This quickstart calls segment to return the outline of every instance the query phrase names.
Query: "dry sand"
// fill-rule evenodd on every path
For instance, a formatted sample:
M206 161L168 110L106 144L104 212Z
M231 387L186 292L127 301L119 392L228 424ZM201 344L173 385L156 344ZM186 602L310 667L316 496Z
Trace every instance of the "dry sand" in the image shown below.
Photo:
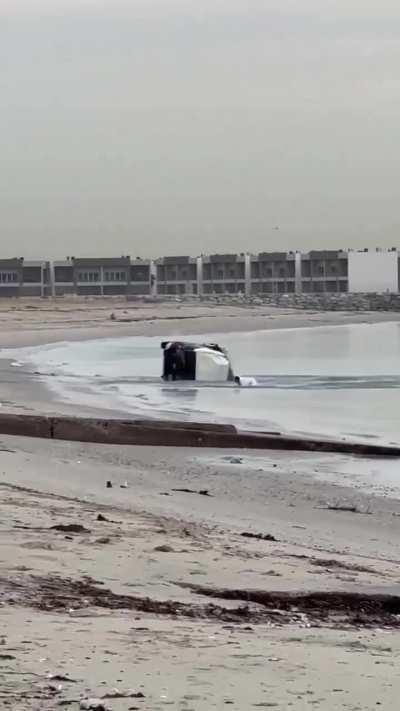
M258 708L295 709L396 709L400 685L395 671L400 655L399 609L386 613L376 607L377 595L399 593L400 501L321 481L320 472L342 467L344 457L278 452L256 453L95 445L0 437L0 708L16 711L45 711L64 707L76 711L84 698L109 696L100 703L114 711L173 709L196 711L231 708L245 711ZM49 303L49 312L21 308L14 301L15 311L1 310L3 347L72 337L132 334L132 328L161 330L179 322L125 324L108 321L114 305L85 304L83 311ZM238 307L215 307L212 318L202 307L180 305L179 312L200 309L201 318L184 320L186 332L253 328L259 323L310 325L310 321L369 319L368 315L245 313ZM41 409L38 386L15 373L15 381L2 384L3 407ZM306 593L295 605L284 603L288 592ZM357 513L328 509L331 503L353 505ZM242 537L242 532L271 536L271 541ZM345 609L338 596L330 598L331 591L348 595ZM321 593L320 606L311 600L308 591ZM59 530L52 526L84 526L85 530ZM172 315L177 305L162 307L159 313ZM224 309L232 308L236 315L225 318ZM347 470L357 463L348 457ZM364 595L364 603L357 602L356 595Z
M142 693L144 698L108 699L105 703L116 711L131 709L221 709L228 705L244 711L256 708L374 709L379 705L392 710L400 685L395 670L400 654L400 634L396 617L338 613L327 604L325 617L303 607L286 612L251 603L253 591L346 591L350 593L397 593L399 585L400 502L317 481L302 471L302 463L317 470L328 461L329 456L244 453L163 449L100 446L3 437L0 455L1 524L0 587L2 644L0 648L0 706L18 711L56 709L61 703L75 711L82 699L116 693ZM360 514L326 510L332 500L355 504ZM277 540L260 540L242 537L243 532L270 534ZM204 596L201 587L225 590L215 600ZM56 531L51 526L83 526L87 531ZM240 601L226 599L226 590L241 590ZM180 492L173 489L208 490L210 496ZM51 680L50 675L68 676L75 681ZM225 456L243 457L243 462L230 463Z
M360 323L371 323L400 320L400 314L393 312L335 312L303 311L266 306L257 306L242 304L222 305L198 303L133 303L115 299L76 299L43 300L34 299L0 300L0 348L39 345L57 341L130 336L134 335L163 336L210 333L239 332L283 328L293 328ZM116 320L110 320L113 313Z

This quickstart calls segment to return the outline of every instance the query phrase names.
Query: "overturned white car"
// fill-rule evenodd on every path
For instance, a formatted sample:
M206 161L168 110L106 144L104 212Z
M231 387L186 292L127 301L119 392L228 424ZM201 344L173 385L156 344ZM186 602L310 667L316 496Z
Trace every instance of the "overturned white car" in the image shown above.
M234 381L234 376L227 351L216 344L198 344L176 341L160 343L164 353L162 379L169 381L184 380L206 382L219 382Z

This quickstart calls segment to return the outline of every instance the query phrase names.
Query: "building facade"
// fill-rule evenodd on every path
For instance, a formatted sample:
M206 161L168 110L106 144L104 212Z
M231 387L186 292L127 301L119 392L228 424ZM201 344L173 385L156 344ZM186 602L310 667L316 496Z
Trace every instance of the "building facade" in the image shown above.
M194 295L199 293L198 280L199 276L198 269L198 259L185 256L178 256L174 257L164 257L156 260L156 293L159 295Z
M7 297L30 296L43 297L51 294L51 284L50 263L42 261L26 261L22 258L0 260L0 297Z
M201 286L200 293L204 295L217 294L231 294L246 293L246 264L247 260L244 254L239 255L231 254L220 255L216 254L208 256L201 257Z
M400 281L400 252L395 248L388 250L324 250L305 252L264 252L256 255L244 254L212 254L194 258L187 256L163 257L154 261L124 256L112 258L80 258L70 257L62 261L26 261L22 258L0 259L0 297L36 297L77 295L82 296L185 296L240 295L253 296L289 294L398 293Z
M254 295L261 294L275 294L294 293L296 289L296 257L295 253L277 252L269 252L250 256L250 293Z
M349 292L353 293L378 292L395 293L399 291L399 287L400 261L398 251L394 249L390 250L373 250L349 251L348 258Z
M73 257L61 262L54 262L53 271L54 294L57 296L71 294L87 296L149 295L151 291L151 265L150 260L133 260L128 256L113 258L83 258L77 259Z
M311 251L305 254L301 254L301 293L335 293L348 291L348 253L344 251L324 250L319 251Z

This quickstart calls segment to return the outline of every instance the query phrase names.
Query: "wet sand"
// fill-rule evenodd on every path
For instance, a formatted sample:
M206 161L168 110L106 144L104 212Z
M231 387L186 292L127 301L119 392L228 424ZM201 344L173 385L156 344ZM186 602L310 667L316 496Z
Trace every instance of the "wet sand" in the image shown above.
M373 468L373 461L326 455L273 452L267 453L90 445L2 436L0 446L0 707L17 711L45 711L63 707L78 711L83 700L94 696L113 711L175 709L190 711L230 708L246 711L258 708L295 709L395 709L400 686L395 670L400 656L400 634L396 602L391 613L379 606L379 595L399 595L400 502L388 488L372 493L359 481L354 489L350 473L359 474L361 463ZM159 335L174 322L122 324L107 320L115 305L99 309L98 322L90 308L65 315L2 310L2 347L98 335L123 335L123 329ZM56 412L62 406L49 399L46 388L21 369L11 369L5 360L1 373L0 399L4 409ZM251 330L256 323L326 325L325 319L369 319L369 314L320 314L282 313L251 315ZM185 332L225 330L205 313L198 320L184 319ZM249 329L249 317L236 307L236 316L219 315L228 330ZM303 594L293 605L284 603L287 593ZM374 314L377 319L395 320L395 314ZM340 486L334 472L346 471ZM317 606L308 593L322 595ZM265 538L243 537L241 533L260 534ZM63 411L74 410L64 402Z

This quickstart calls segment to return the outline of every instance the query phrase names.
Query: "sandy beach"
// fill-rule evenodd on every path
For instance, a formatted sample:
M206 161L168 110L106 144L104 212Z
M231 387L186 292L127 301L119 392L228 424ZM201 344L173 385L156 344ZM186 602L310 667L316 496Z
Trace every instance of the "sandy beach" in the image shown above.
M231 708L243 711L258 708L295 709L394 709L400 685L394 672L400 655L399 604L396 597L399 592L400 501L390 487L368 488L357 475L362 467L373 473L376 462L329 454L175 449L83 444L0 436L0 620L0 707L14 711L88 708L150 711L167 708L191 711ZM8 348L67 340L129 335L155 335L241 331L397 320L394 313L305 313L263 307L133 304L94 301L86 303L0 303L1 348ZM71 406L53 401L43 384L5 362L1 366L0 400L4 411L72 411Z
M288 328L298 328L363 323L376 323L400 321L400 312L359 312L353 311L339 312L303 311L266 306L195 303L154 303L128 302L116 299L64 299L43 301L31 299L0 300L0 348L13 348L46 344L65 340L69 341L142 335L149 336L181 336L189 334L241 332Z

